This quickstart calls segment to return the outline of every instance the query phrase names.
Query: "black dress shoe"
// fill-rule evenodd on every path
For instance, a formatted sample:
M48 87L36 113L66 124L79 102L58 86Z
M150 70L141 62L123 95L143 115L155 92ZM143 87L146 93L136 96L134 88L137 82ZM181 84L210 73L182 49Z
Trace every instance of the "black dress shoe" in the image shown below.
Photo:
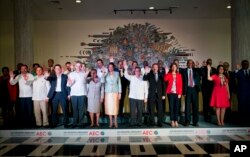
M198 123L194 123L193 126L198 127L200 125Z
M162 127L162 123L157 123L158 128L159 127Z
M183 125L186 126L188 127L190 124L191 123L187 122Z
M142 124L137 124L137 127L142 127Z
M44 128L48 129L49 127L49 125L45 125Z
M57 125L51 125L50 128L53 129L57 127Z

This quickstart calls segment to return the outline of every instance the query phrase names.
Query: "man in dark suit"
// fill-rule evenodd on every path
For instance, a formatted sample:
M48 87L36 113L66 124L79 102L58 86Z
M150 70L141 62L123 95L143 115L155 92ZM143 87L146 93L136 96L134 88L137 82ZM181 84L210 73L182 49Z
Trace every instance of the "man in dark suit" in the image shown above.
M51 87L50 89L47 97L52 100L52 127L56 127L57 123L57 113L59 102L60 102L63 112L63 120L64 128L66 128L69 126L67 125L68 119L68 113L67 100L69 96L69 89L67 86L67 79L68 79L67 75L63 74L62 73L62 69L61 65L57 64L54 67L54 71L55 71L54 75L53 73L46 79L50 81Z
M241 64L242 67L239 71L235 73L235 76L237 80L237 89L238 107L239 117L241 124L249 126L250 124L249 120L247 121L245 120L249 119L250 109L250 70L248 69L249 67L249 61L247 60L243 60Z
M150 125L155 125L154 116L155 105L157 105L157 125L160 127L162 127L162 120L163 112L162 99L165 99L165 90L166 88L163 76L159 73L159 68L157 63L154 63L151 70L151 72L149 67L147 67L145 71L145 76L144 74L143 79L149 82L149 92L148 99L150 118Z
M210 107L210 103L212 92L214 85L214 83L213 82L208 80L207 73L208 69L207 66L203 66L204 67L201 67L202 84L202 88L203 104L203 110L204 118L206 122L211 122L211 117L213 113L213 109L214 108ZM206 62L206 65L208 65L212 66L212 59L208 58ZM217 71L214 67L211 67L211 75L216 74L216 70Z
M120 76L122 88L121 98L119 102L119 115L122 119L124 117L123 113L124 105L124 101L126 94L127 88L129 83L127 79L125 78L124 74L125 70L123 65L123 61L121 60L119 61L118 62L118 71Z
M185 69L183 69L183 80L184 84L183 91L183 95L185 95L185 126L189 126L191 119L191 107L192 109L193 119L193 125L195 126L199 126L198 122L199 120L199 112L198 95L201 89L200 79L201 79L198 69L194 68L194 61L190 59L190 60L187 61L187 68ZM192 103L192 106L191 105Z
M230 98L232 101L232 94L234 91L234 93L236 92L236 88L235 73L231 71L229 71L229 64L228 62L224 62L223 64L224 70L224 74L228 81L229 88ZM231 111L231 106L226 109L225 120L226 121L230 122L232 119L231 120L232 116Z
M158 60L158 64L159 70L160 75L163 76L164 79L165 71L164 64L162 60ZM162 100L163 110L163 114L165 114L166 108L166 99L164 99ZM165 82L165 86L167 86L167 82ZM165 96L166 98L166 94L165 92L163 96Z

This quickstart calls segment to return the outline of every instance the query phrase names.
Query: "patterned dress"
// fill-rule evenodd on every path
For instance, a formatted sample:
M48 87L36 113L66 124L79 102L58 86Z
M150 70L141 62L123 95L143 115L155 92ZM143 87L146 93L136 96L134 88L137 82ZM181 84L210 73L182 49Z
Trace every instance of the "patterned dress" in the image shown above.
M88 105L88 109L87 107L88 112L93 113L98 113L100 112L101 102L101 98L104 98L104 87L100 80L97 81L99 82L93 82L95 81L91 80L88 85L87 88Z

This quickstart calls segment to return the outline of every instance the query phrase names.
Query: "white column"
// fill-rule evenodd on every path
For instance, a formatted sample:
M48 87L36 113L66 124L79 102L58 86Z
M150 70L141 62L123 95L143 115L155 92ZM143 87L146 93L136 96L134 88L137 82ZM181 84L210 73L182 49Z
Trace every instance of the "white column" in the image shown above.
M248 0L232 0L231 16L232 36L232 67L239 63L244 59L246 59L250 61L250 15L250 1Z
M34 58L33 49L33 21L31 4L31 0L14 0L14 36L15 56L15 64L16 64L20 62L28 65L30 67L33 63Z

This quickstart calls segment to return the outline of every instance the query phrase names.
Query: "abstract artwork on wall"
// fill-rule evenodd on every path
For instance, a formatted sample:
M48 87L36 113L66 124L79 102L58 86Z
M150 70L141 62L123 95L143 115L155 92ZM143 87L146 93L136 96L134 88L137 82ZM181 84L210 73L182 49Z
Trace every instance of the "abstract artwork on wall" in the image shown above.
M194 49L188 49L180 45L177 40L171 32L164 32L159 30L161 29L149 23L141 24L132 23L122 26L120 26L114 29L110 29L109 33L105 32L101 34L89 35L90 38L94 38L92 43L86 43L82 42L80 45L84 47L84 51L79 52L80 56L75 56L76 58L80 58L85 60L88 66L93 67L97 59L102 58L106 65L109 61L109 57L112 56L115 60L115 64L118 60L137 61L141 67L144 60L148 61L150 65L159 61L162 60L166 66L167 65L172 62L174 58L178 58L181 62L186 61L188 56L192 56Z

